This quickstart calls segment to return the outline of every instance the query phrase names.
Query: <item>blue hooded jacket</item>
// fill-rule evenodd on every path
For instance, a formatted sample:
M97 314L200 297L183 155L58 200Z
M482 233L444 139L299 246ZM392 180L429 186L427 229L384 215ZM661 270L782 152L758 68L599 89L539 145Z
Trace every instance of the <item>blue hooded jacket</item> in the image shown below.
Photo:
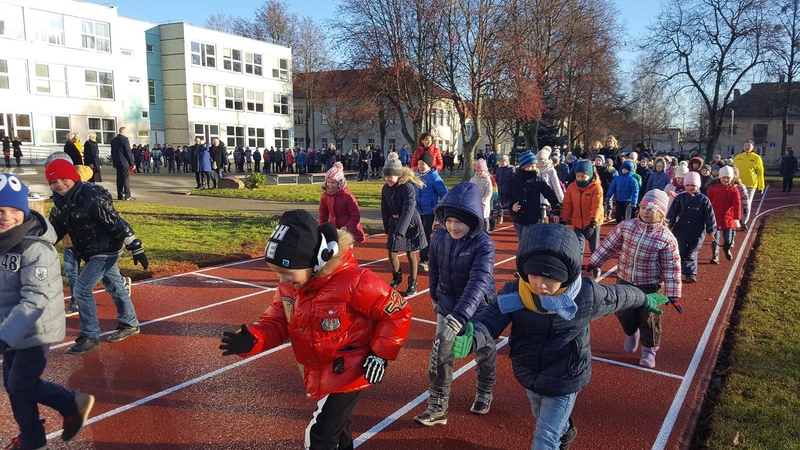
M490 237L484 231L483 208L478 186L469 182L462 182L451 189L434 210L435 218L443 225L434 234L430 244L429 265L429 286L435 312L444 316L451 314L464 324L481 308L496 298L494 277L495 247ZM453 239L444 227L445 219L445 208L455 208L475 217L477 226L464 237L458 240Z
M622 164L619 172L619 176L615 177L611 183L606 198L610 198L614 195L617 202L629 202L632 204L638 204L639 192L639 184L636 179L632 176L635 169L633 162L629 160ZM621 169L627 169L628 173L623 173Z
M602 285L587 277L580 278L583 248L575 233L567 226L552 224L535 224L522 238L517 254L517 270L525 278L524 267L526 260L545 254L555 256L564 262L569 271L569 280L564 284L581 283L580 289L573 300L577 306L576 315L570 320L566 320L542 307L538 297L533 298L538 310L523 309L503 314L496 300L480 311L472 320L474 327L475 348L480 348L499 336L511 323L510 342L510 356L515 377L522 386L544 396L559 396L578 392L591 381L590 321L624 309L641 307L646 304L645 294L635 286L619 285ZM500 291L500 295L519 292L519 279L507 283Z
M417 173L419 177L425 185L421 188L414 184L416 195L416 206L420 215L429 215L434 214L434 209L438 202L447 194L447 188L438 172L436 168L432 168L424 174Z

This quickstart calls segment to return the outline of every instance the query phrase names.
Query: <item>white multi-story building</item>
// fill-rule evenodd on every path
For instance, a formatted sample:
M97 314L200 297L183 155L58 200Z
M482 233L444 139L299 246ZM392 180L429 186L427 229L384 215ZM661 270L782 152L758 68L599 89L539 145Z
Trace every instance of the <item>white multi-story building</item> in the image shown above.
M61 148L69 131L79 132L83 141L89 132L95 132L103 154L119 128L124 126L133 144L175 143L188 145L197 135L206 139L218 137L229 145L276 146L289 147L292 138L291 49L180 23L158 25L118 16L118 8L71 0L0 0L0 136L19 136L25 147L46 152Z

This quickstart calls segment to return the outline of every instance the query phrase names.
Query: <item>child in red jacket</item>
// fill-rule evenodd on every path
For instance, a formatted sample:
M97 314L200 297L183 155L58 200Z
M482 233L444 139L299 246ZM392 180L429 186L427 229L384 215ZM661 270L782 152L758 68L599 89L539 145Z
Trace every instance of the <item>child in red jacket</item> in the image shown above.
M735 236L735 231L741 227L742 209L742 200L739 191L733 182L734 174L733 167L725 166L719 170L720 177L710 182L707 192L707 196L711 202L717 222L717 230L714 234L714 242L712 242L712 258L710 262L714 264L719 264L719 246L720 230L724 239L723 251L727 260L732 260L731 250Z
M360 221L361 215L359 206L357 201L346 185L346 180L342 164L338 162L327 172L319 207L318 224L321 225L326 222L330 222L338 229L344 229L351 233L356 243L362 243L366 238Z
M317 408L305 433L305 449L352 448L351 415L362 390L382 381L388 360L394 360L407 337L411 320L411 308L404 298L368 269L360 268L352 253L352 234L343 230L337 231L329 222L318 227L315 219L305 210L293 210L283 214L265 249L265 258L269 266L278 276L282 287L266 310L254 324L242 325L239 332L225 332L220 347L225 355L235 354L248 357L291 341L296 360L302 367L307 400L317 401Z

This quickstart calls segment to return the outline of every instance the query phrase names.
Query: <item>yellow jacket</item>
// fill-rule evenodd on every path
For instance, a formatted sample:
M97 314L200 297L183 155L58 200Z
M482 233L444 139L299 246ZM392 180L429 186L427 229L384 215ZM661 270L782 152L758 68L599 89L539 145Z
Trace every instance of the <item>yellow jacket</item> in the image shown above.
M741 182L746 187L751 189L755 188L759 190L764 190L765 186L764 177L764 168L762 158L755 152L742 152L733 158L733 164L739 169Z

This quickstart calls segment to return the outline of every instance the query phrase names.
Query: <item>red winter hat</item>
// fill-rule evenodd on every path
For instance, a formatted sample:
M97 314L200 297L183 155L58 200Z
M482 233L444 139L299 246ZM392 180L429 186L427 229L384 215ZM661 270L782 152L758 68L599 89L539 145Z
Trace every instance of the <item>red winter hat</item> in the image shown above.
M80 180L79 175L72 162L62 159L55 159L48 164L45 168L45 173L46 179L49 184L58 179L69 179L76 183Z

